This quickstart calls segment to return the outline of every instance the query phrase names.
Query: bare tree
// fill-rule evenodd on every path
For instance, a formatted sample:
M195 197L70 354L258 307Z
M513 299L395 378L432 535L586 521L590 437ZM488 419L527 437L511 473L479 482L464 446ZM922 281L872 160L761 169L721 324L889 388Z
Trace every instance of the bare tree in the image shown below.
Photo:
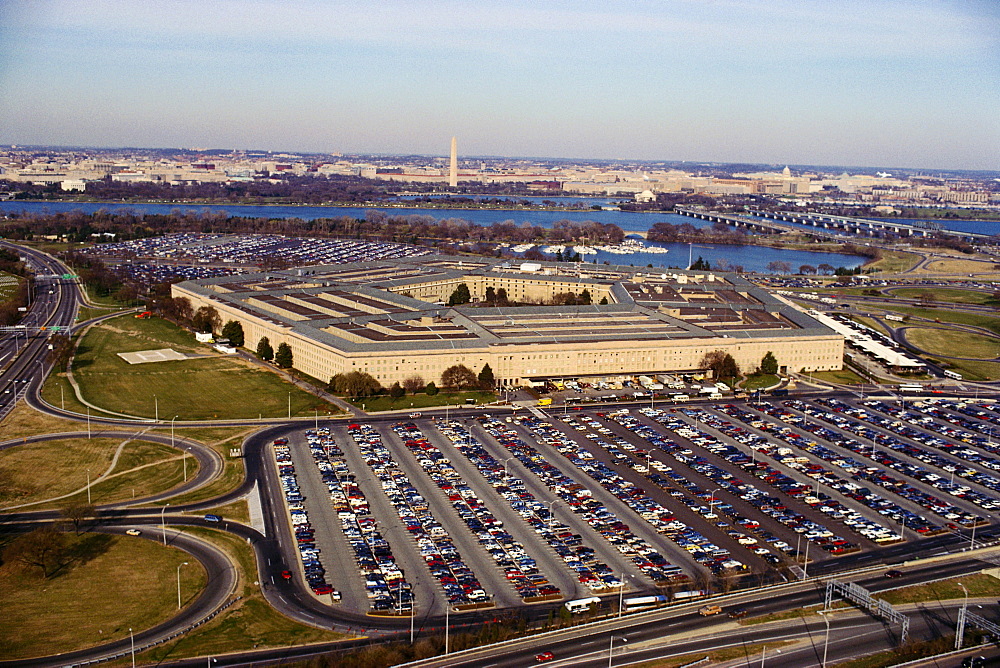
M95 506L89 504L79 503L75 503L61 510L61 515L74 526L75 533L79 535L81 527L86 520L95 518L97 514Z
M4 560L11 562L18 562L26 566L32 566L40 569L44 578L49 578L61 565L66 553L66 544L65 535L50 526L45 526L34 530L15 539L4 551Z
M424 389L426 385L426 383L422 377L418 375L414 375L407 378L402 382L402 386L408 393L413 394Z

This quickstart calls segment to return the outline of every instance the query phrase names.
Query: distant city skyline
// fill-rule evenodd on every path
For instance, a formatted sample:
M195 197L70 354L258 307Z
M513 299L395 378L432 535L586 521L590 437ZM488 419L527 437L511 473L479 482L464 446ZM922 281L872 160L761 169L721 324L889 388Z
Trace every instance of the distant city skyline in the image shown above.
M0 143L93 146L162 146L447 156L451 136L458 136L460 156L478 155L777 164L844 165L922 169L1000 170L1000 6L993 1L897 0L872 4L860 1L644 0L625 2L474 3L457 1L297 2L216 0L124 3L107 0L6 0L0 10Z

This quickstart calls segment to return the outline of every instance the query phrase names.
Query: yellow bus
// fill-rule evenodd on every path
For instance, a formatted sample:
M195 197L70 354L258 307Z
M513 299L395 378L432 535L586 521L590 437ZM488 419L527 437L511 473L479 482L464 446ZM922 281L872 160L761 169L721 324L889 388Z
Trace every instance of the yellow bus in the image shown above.
M547 406L552 404L552 398L548 397L544 398L542 398L537 401L537 405L540 406Z

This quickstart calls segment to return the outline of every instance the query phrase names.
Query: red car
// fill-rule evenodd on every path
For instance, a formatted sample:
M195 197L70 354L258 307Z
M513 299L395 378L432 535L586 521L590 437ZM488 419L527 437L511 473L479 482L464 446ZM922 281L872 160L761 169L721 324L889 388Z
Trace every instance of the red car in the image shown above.
M547 651L539 654L535 655L535 661L539 663L548 662L555 659L554 653Z
M285 570L281 572L281 577L286 580L290 580L292 578L292 574L290 570Z

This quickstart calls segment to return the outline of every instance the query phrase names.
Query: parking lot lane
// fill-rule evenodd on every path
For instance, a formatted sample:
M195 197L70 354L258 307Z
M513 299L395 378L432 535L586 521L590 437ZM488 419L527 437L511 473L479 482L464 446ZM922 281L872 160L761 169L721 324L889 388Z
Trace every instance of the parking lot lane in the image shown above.
M527 524L483 477L477 468L443 435L435 428L423 426L424 434L428 436L433 444L447 454L453 465L495 516L503 523L504 529L523 545L531 557L537 561L541 571L559 587L565 598L570 599L589 594L589 590L576 591L579 584L575 576L570 573L562 559L557 557L539 538ZM480 443L484 443L487 436L484 432L475 428L475 421L470 421L466 426Z
M416 546L384 492L379 481L361 457L356 447L352 447L352 441L344 424L332 427L332 435L341 447L344 458L369 504L371 514L376 518L397 562L402 568L406 578L413 588L415 607L419 614L445 614L445 599L442 591L430 574L424 561L419 555ZM353 571L359 572L357 564L352 564ZM367 610L367 599L363 604Z
M338 604L348 609L367 612L368 604L360 574L352 557L353 553L343 533L339 519L331 507L328 490L321 477L308 447L303 430L288 435L290 452L301 491L305 498L303 504L308 514L309 521L315 531L316 544L320 551L320 558L326 571L327 582L342 593L342 601ZM325 604L331 604L329 595L321 595L317 598ZM293 562L301 569L297 559Z
M521 600L502 574L493 560L485 551L479 542L453 508L440 488L432 482L409 450L388 426L379 425L379 431L383 441L391 450L396 460L413 485L426 500L433 515L444 526L464 561L474 573L488 594L492 595L494 603L501 607L520 605Z
M678 520L699 532L717 546L728 549L733 558L751 566L766 567L765 562L741 546L713 523L707 521L640 472L635 470L636 465L645 465L644 457L641 462L628 455L626 463L618 463L603 448L590 444L589 449L592 453L624 479L643 489L645 494L675 514ZM652 446L614 421L601 420L601 424L611 428L614 433L637 449L648 449ZM676 563L691 561L689 553L674 542L661 537L662 544L656 544L662 554ZM660 451L650 456L650 461L669 461L668 466L684 468L682 464L671 459ZM704 482L700 486L708 491L715 487L708 478L703 478ZM697 480L698 473L685 468L684 475ZM695 498L687 492L686 497Z
M652 589L652 582L634 566L628 558L617 549L599 532L577 515L560 500L554 506L555 521L569 526L572 531L585 537L584 542L595 550L601 561L609 565L619 576L623 570L631 578L627 581L643 589ZM590 490L599 501L631 527L646 523L633 514L625 515L618 511L625 506L589 476L570 462L552 447L538 441L530 432L517 423L513 423L508 427L513 427L522 440L537 450L550 462L575 481ZM539 499L547 503L559 498L534 473L530 471L517 459L512 459L508 464L525 483L528 489ZM492 454L502 460L511 456L511 452L484 433L483 443ZM683 567L690 572L695 572L689 560L671 562ZM654 531L654 540L648 542L659 549L664 541ZM581 596L593 595L588 588L580 587ZM614 505L608 505L608 500L614 500Z

